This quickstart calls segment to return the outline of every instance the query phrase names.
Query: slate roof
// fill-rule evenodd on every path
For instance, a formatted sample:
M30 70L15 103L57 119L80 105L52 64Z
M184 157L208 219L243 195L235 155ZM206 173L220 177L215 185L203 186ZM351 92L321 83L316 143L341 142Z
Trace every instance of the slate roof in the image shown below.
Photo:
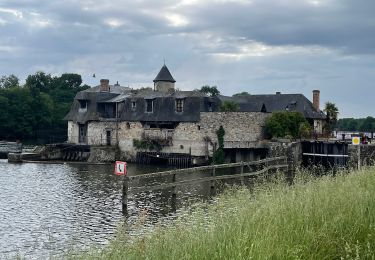
M153 81L154 82L163 81L175 83L176 82L174 78L172 76L169 70L165 64L164 64L160 71L159 72L156 77Z
M239 104L241 111L254 112L261 112L260 108L264 105L266 112L289 111L297 111L302 113L306 118L311 119L325 119L326 115L322 112L317 112L313 106L312 102L306 98L303 94L270 94L266 95L247 95L232 97L219 96L220 100L224 101L227 100L233 101Z

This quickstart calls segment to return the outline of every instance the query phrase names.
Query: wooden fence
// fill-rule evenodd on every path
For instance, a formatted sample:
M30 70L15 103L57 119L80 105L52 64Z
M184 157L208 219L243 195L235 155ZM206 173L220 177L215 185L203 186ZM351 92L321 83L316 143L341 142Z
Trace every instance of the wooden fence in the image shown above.
M122 209L124 215L128 215L128 193L139 193L149 191L168 189L172 189L172 201L176 199L176 187L193 183L210 182L210 186L211 192L216 193L216 182L220 180L239 179L242 185L244 185L245 177L255 177L279 170L286 171L291 170L292 166L288 162L286 156L270 158L257 161L205 166L191 168L181 169L131 176L124 176L123 188ZM184 179L180 180L180 176L184 175L189 177Z

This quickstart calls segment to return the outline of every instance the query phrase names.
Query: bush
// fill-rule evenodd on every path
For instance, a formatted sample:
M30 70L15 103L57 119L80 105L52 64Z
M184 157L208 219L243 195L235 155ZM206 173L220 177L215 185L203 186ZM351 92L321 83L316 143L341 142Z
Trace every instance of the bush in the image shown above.
M286 112L274 112L266 121L266 130L267 134L271 137L283 138L287 136L291 136L294 140L300 137L305 137L309 135L310 131L310 125L304 117L301 112L290 112L284 111Z

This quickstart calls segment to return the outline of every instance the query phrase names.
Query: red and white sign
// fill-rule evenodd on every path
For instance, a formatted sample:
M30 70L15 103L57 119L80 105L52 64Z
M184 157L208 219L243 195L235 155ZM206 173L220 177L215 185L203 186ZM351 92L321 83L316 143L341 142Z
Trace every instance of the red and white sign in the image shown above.
M126 162L118 161L116 161L115 164L115 174L118 175L125 175L127 174L126 167Z

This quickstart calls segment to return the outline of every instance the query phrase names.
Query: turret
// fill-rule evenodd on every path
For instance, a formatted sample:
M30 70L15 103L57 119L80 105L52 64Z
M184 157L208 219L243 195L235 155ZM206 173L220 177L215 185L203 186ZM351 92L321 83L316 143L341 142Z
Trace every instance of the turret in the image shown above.
M160 71L157 75L155 79L153 80L154 84L154 89L155 91L166 92L173 92L175 89L175 82L176 82L172 76L166 65L164 64Z

